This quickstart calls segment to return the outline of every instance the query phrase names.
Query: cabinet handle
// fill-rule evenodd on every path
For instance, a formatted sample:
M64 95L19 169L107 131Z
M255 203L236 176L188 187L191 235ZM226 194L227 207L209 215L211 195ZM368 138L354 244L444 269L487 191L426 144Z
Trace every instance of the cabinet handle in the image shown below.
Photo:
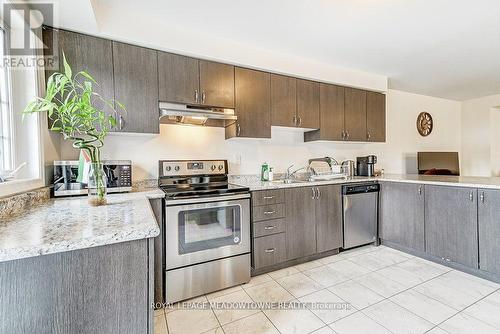
M469 197L470 201L473 201L474 197L473 195L473 191L470 191Z
M348 140L350 136L350 135L348 131L344 132L346 133L346 140Z
M205 91L203 91L202 94L202 103L205 103L206 95Z
M263 199L272 199L276 196L264 196Z
M292 121L295 126L297 126L297 117L295 116L294 115Z
M199 94L198 89L195 89L194 92L195 102L198 103L199 101Z
M315 194L316 196L315 192L315 188L313 187L311 188L312 194L311 198L314 199L315 199Z
M480 200L483 204L484 202L485 196L483 191L482 193L481 191Z
M272 211L265 211L264 214L266 215L270 215L276 213L276 211L274 210Z
M321 197L321 193L319 188L315 188L317 189L317 197L315 198L320 198Z
M418 194L421 195L422 193L422 186L419 186L418 189Z
M121 114L119 117L119 130L122 130L124 125L124 122L123 117Z
M265 249L265 253L271 253L275 252L275 248L267 248L269 249Z
M264 229L267 230L272 230L276 227L274 226L265 226Z
M371 135L369 131L367 133L367 140L370 141L371 139Z
M241 132L241 128L239 124L236 124L236 136L237 136L239 137Z
M300 127L302 123L302 120L300 115L298 118L298 126Z

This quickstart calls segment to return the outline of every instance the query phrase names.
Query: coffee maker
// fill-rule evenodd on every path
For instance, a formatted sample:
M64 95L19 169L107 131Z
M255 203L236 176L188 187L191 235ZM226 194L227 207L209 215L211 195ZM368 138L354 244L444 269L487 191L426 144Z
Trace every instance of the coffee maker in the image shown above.
M356 162L357 160L356 166L357 176L362 176L371 177L375 176L375 165L377 161L377 157L374 155L367 155L369 156L361 157L357 157Z

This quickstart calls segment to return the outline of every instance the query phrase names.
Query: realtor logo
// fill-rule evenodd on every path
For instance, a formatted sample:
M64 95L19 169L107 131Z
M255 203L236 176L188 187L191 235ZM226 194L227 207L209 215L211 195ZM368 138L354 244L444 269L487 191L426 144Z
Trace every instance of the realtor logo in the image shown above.
M52 3L29 1L31 2L17 2L3 3L3 16L2 18L6 28L6 34L3 64L12 68L27 67L39 67L52 68L55 64L55 55L54 41L52 35L45 35L42 42L42 25L54 26L54 4Z

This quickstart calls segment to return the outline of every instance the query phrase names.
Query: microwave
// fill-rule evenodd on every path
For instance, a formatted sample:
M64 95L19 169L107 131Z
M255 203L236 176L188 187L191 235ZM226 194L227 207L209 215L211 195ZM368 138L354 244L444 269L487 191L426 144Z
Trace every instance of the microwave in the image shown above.
M87 186L85 183L77 182L79 161L71 160L73 161L54 161L54 172L53 193L54 197L69 196L84 195L88 195ZM132 189L132 175L131 160L103 160L103 167L107 180L107 189L108 193L130 192Z

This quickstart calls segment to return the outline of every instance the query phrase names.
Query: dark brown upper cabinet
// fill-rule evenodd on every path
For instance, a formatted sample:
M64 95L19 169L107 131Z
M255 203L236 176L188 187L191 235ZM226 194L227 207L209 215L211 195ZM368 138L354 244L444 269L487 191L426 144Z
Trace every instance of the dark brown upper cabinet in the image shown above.
M367 141L378 142L385 142L386 138L386 98L384 94L375 92L367 92Z
M199 61L201 104L210 106L230 108L234 108L235 102L235 71L234 66L225 64L202 60Z
M235 113L238 118L236 122L226 128L226 139L236 137L263 138L271 138L271 114L270 109L271 99L270 95L271 87L271 82L270 73L242 68L235 68Z
M196 104L200 103L199 73L199 63L198 59L188 57L164 52L158 52L158 68L159 90L159 97L160 101L173 102L191 104Z
M98 85L93 85L93 89L105 99L113 101L114 95L113 69L112 50L112 42L109 40L62 30L58 30L46 27L43 31L43 39L49 39L53 38L54 44L50 43L45 43L48 45L54 45L58 53L58 65L60 73L64 71L63 60L62 56L63 52L74 74L80 71L85 71L95 79ZM95 107L103 110L107 113L117 117L111 108L101 101L97 99L93 103ZM46 70L46 79L56 71L53 70ZM90 81L81 76L80 80Z
M150 133L159 133L158 80L157 51L122 43L113 42L113 61L115 92L115 98L125 106L126 111L119 121L119 130L123 132Z
M317 129L320 127L319 114L320 105L319 98L319 83L307 80L297 79L297 126L302 128L306 128Z
M367 141L367 102L366 97L367 92L363 90L352 88L346 88L344 90L344 136L347 141Z
M293 127L297 126L297 111L296 88L296 78L275 74L271 74L271 125L278 126Z
M323 140L338 141L344 140L344 87L320 83L320 129L304 133L304 140L307 141Z

